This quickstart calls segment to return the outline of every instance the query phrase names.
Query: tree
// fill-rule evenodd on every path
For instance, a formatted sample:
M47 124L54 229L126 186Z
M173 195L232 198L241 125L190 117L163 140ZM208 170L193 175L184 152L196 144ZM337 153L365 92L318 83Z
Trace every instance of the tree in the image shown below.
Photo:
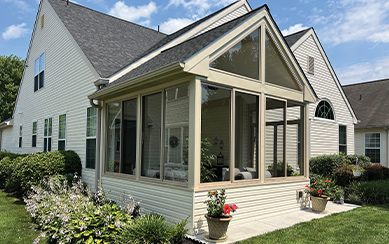
M0 122L5 120L11 118L16 99L17 94L18 90L21 80L24 67L24 60L14 55L8 56L0 56Z

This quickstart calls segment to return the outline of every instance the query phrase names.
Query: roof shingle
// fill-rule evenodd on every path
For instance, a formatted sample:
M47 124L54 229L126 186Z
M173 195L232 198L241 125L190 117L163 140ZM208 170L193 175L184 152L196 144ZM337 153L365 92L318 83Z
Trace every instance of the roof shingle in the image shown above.
M307 28L309 29L302 30L298 32L285 36L284 37L286 41L290 48L291 47L303 36L303 35L311 29L312 28Z

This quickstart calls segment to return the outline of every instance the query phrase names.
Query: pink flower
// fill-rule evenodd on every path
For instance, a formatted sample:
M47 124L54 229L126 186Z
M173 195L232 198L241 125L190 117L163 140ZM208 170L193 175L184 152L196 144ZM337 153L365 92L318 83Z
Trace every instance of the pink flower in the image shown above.
M231 207L233 211L235 211L239 208L235 205L237 204L234 204L229 206Z
M223 207L224 212L226 215L230 214L231 210L230 206L227 204Z

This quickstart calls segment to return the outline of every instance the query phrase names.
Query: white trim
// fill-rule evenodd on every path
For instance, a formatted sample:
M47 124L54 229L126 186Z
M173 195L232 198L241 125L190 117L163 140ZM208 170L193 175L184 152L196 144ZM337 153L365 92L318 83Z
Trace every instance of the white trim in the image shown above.
M50 150L51 151L53 150L52 146L53 142L53 122L53 117L51 116L47 117L44 117L43 130L43 139L47 139L47 143L43 145L45 146L46 145L46 149L47 153L49 151L48 149L49 143L49 139L51 139ZM51 134L49 137L49 127L50 129L49 122L51 118ZM47 126L46 137L45 134L45 125L47 119ZM44 140L42 141L44 142Z
M89 170L96 170L97 166L98 167L96 164L96 157L95 160L95 168L87 168L87 141L90 140L96 140L96 149L98 145L97 146L96 133L94 137L89 136L89 137L87 136L88 124L88 110L89 108L96 109L96 127L97 127L97 109L92 107L91 105L87 105L85 111L85 164L83 168ZM96 129L95 127L96 132L97 134L97 128Z
M37 145L37 141L38 127L38 120L34 120L32 121L31 140L31 147L35 147L36 149ZM34 131L34 123L36 123L36 131L34 135L33 129ZM33 146L33 137L35 134L35 146Z
M63 150L66 150L66 143L67 127L67 113L65 112L66 113L62 113L58 115L58 129L57 146L57 150L59 150L59 142L62 142L62 140L65 144L65 146ZM60 120L60 116L63 116L61 115L65 115L65 133L64 138L60 138L60 132L61 130L60 125L61 127Z
M341 147L339 146L343 146L345 145L346 147L346 156L348 153L348 147L347 132L348 126L344 124L338 124L338 153L340 152L339 148ZM346 138L346 143L344 144L340 144L339 142L340 136L340 126L344 126L346 129L346 135L345 140Z
M313 119L316 120L318 119L319 120L332 121L336 123L337 120L336 119L337 116L336 115L333 104L332 103L328 98L320 98L320 101L315 104L314 114L313 115ZM328 102L331 107L333 114L334 118L333 120L320 117L316 117L316 113L318 106L322 101L324 101Z
M20 139L24 138L23 137L23 125L21 124L19 125L19 129L18 144L18 148L22 148L23 144L23 139L22 142Z
M381 163L382 161L382 148L381 150L382 144L382 137L381 132L365 132L364 135L364 155L366 155L366 149L379 149L380 151L380 160L379 164L383 164ZM379 134L380 136L380 146L379 148L375 147L366 147L366 134Z

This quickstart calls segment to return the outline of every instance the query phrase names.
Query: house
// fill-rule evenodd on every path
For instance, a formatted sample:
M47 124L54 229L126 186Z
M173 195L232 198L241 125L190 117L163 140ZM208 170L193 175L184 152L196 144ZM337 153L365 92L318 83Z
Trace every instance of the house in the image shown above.
M114 199L130 190L136 199L141 199L146 210L160 212L173 222L190 217L188 227L191 233L202 232L206 229L204 200L208 191L217 188L226 188L229 202L235 202L240 208L232 224L299 208L296 202L296 191L308 183L308 169L309 155L319 153L320 145L310 148L310 134L321 136L318 140L326 154L346 149L348 154L353 152L352 128L355 116L349 107L333 71L312 28L284 39L266 5L253 10L245 0L240 0L170 35L141 26L62 0L41 0L12 119L0 123L1 149L23 153L69 149L76 151L80 156L83 165L82 178L93 190L99 181ZM215 154L212 168L217 176L210 183L204 176L207 172L201 169L201 159L204 154ZM319 140L338 140L339 129L347 139L338 145L332 141L325 143ZM316 45L316 49L310 49L316 64L306 65L311 44ZM334 130L325 137L320 134L329 129ZM333 91L332 93L317 92L313 89ZM202 144L207 146L207 153L202 150ZM316 67L313 73L305 68ZM328 80L333 83L321 87ZM332 113L327 112L326 108L332 108Z
M388 113L389 105L386 99L389 92L389 79L384 79L380 80L347 85L344 85L343 88L360 122L355 127L355 152L358 154L363 154L370 157L372 163L378 163L389 168L389 147L389 131L389 115Z
M309 105L310 146L310 156L315 156L325 154L341 153L348 154L354 154L354 126L357 122L357 118L345 94L333 68L313 28L309 28L284 37L287 42L315 92L319 98L318 101Z

